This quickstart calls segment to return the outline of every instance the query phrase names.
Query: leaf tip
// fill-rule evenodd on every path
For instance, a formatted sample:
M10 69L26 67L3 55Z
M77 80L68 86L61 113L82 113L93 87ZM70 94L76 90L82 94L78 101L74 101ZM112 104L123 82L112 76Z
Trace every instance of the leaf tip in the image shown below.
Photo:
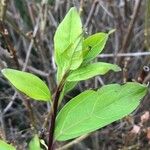
M121 67L117 66L116 65L116 70L115 71L117 72L122 71Z
M1 73L5 76L7 69L5 68L1 70Z
M1 70L2 74L4 73L6 69L3 69Z
M70 11L76 11L78 9L76 7L72 7L71 6Z
M109 35L115 32L116 30L117 29L112 29L108 32L108 36Z

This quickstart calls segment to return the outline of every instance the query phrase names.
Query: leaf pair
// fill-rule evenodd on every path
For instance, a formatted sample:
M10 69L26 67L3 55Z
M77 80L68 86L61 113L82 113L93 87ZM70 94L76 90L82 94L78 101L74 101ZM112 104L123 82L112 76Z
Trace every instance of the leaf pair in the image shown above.
M98 54L102 52L107 41L110 33L102 33L102 32L94 34L84 39L84 35L82 27L82 23L79 15L76 9L77 8L72 7L69 11L63 20L58 27L55 34L54 39L55 57L55 61L57 65L57 79L58 83L60 82L63 77L65 73L70 71L69 77L67 79L68 82L66 83L63 91L64 93L65 94L75 86L78 81L85 80L93 77L97 75L103 75L109 71L110 70L117 71L115 72L120 71L120 68L116 65L105 63L100 63L90 64L90 63Z
M86 80L95 76L99 75L103 75L109 71L112 70L116 72L121 71L120 67L119 67L116 65L111 64L102 62L98 62L98 63L89 64L89 65L81 67L71 72L70 73L67 79L67 81L61 94L61 96L60 100L62 99L65 94L75 87L78 82L79 81Z
M83 66L87 66L89 62L97 56L103 49L106 43L109 34L105 33L98 33L93 35L89 37L84 40L83 33L82 25L80 17L76 9L77 8L71 8L63 20L58 27L55 34L54 39L55 56L55 60L58 69L57 76L58 83L59 83L65 73L70 70L77 72L81 65Z

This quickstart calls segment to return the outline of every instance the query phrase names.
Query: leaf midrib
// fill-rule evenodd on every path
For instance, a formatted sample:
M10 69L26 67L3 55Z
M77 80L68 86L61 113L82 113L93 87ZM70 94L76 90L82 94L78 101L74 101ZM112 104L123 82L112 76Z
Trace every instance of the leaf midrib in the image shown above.
M89 116L84 119L82 119L82 120L77 122L68 128L67 129L67 130L63 130L63 131L62 133L62 129L60 131L61 134L60 133L60 135L58 135L56 139L60 136L61 136L61 135L62 134L67 135L68 134L64 134L66 131L75 126L78 124L87 120L94 116L97 117L99 116L95 115L95 113L93 113L94 109L93 107L93 110L90 115L87 115ZM115 101L118 101L117 100L113 101L108 105L101 110L105 109L104 110L108 107L109 107L113 104L114 104ZM119 97L122 92L123 88L122 90L120 90L116 97ZM97 99L94 104L94 107L95 105L99 99L97 97ZM66 118L63 124L63 127L61 127L63 128L66 121L67 117ZM131 96L134 92L134 91L131 93L130 92ZM100 117L98 118L100 118L104 120L104 118ZM121 101L122 98L118 100L119 101ZM127 90L129 91L132 87ZM68 113L71 111L68 111L67 116L68 115ZM127 96L122 97L124 98ZM102 93L101 97L103 95ZM76 104L75 108L77 106Z

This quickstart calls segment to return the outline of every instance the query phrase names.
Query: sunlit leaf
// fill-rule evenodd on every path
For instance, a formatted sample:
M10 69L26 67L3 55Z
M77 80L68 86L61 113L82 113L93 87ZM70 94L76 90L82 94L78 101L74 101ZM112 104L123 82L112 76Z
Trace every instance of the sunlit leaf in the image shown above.
M38 136L39 135L35 135L32 139L29 144L29 150L42 150L40 144L40 140Z
M14 87L31 98L36 99L34 100L49 101L51 100L51 95L49 90L45 83L39 78L36 76L30 73L25 72L12 69L4 69L3 68L2 73L10 82Z
M16 148L10 144L8 144L4 141L0 140L0 150L16 150Z
M55 57L55 59L59 72L57 72L58 81L60 81L62 77L67 69L71 69L72 70L78 68L82 62L83 58L82 57L82 36L82 25L80 17L75 7L71 8L63 20L58 27L55 34L54 39Z
M78 68L78 69L71 72L67 79L67 81L79 81L88 79L98 75L103 75L107 73L108 71L112 70L116 72L121 71L120 67L119 67L116 65L102 62L98 62L98 63L89 64L85 66Z
M136 109L139 104L141 99L143 98L147 91L147 87L138 83L128 83L124 85L123 85L114 84L106 85L101 88L97 91L88 90L82 93L69 101L61 110L58 115L56 120L55 139L59 141L64 141L70 139L89 133L105 126L115 121L120 119L125 116L129 114Z
M108 35L107 33L99 32L101 33L97 33L92 35L85 39L83 43L84 59L84 63L86 63L90 61L96 57L99 53L101 53L104 48L106 43L108 39Z

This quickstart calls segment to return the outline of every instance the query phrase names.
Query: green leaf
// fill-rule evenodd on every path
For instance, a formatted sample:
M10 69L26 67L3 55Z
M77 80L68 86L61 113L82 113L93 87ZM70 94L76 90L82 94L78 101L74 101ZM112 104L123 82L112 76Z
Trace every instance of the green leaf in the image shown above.
M83 66L79 68L78 69L71 72L67 79L67 81L79 81L88 79L98 75L103 75L107 73L108 71L112 70L116 72L121 71L120 67L116 66L118 65L101 62L98 62L98 63L89 64L85 66Z
M108 35L107 33L99 32L101 33L97 33L90 36L86 39L85 39L83 43L84 57L84 63L86 63L90 61L96 57L99 53L101 53L105 46L108 39Z
M64 106L59 113L56 119L55 138L55 139L59 141L63 141L67 140L89 133L105 126L115 121L120 119L125 116L129 114L136 109L139 104L141 99L143 98L147 91L147 87L138 83L127 83L124 85L112 84L104 86L97 91L88 90L75 97Z
M117 29L112 29L108 32L108 36L109 35L113 34L116 30Z
M82 49L82 42L83 38L81 34L74 43L70 45L69 46L61 55L59 59L61 60L61 64L58 66L64 69L62 70L74 70L80 66L83 60ZM75 46L76 44L76 48Z
M72 90L77 84L79 82L66 82L65 87L64 85L64 90L65 94Z
M1 140L0 141L0 150L16 150L16 148L10 144L8 144L5 142Z
M76 86L78 82L66 82L62 91L59 99L59 103L63 100L64 96L65 95L70 91Z
M55 34L54 39L55 58L55 59L59 72L57 73L58 81L62 80L60 78L62 77L67 69L69 69L73 70L77 68L81 65L83 59L82 56L82 41L83 37L82 32L82 25L80 17L76 9L75 7L71 8L63 20L58 27Z
M3 68L2 73L11 83L14 87L31 98L35 99L36 100L46 101L50 101L51 97L50 91L49 90L45 83L39 78L36 76L30 73L25 72L12 69L4 69Z
M35 135L32 139L29 144L29 150L42 150L40 146L40 140L38 136L39 135Z

